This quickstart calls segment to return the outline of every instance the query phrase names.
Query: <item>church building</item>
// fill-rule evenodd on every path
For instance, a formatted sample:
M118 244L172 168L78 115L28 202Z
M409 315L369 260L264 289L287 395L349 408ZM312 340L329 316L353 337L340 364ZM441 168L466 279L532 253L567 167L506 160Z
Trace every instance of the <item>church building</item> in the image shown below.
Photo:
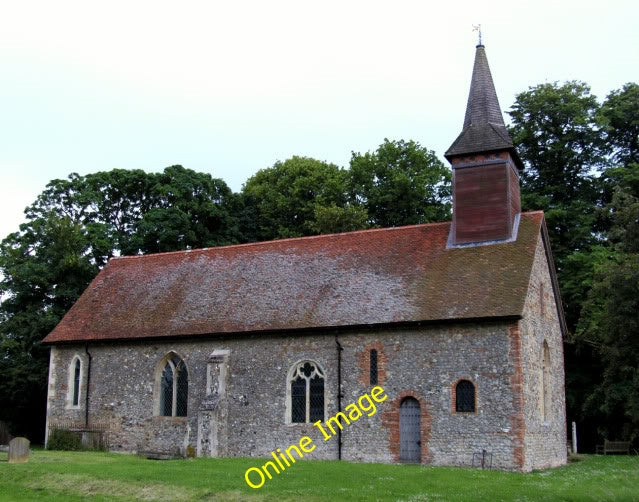
M309 435L317 446L308 459L343 459L349 461L471 466L475 454L491 455L493 468L523 471L560 465L566 463L566 432L563 347L565 323L543 212L521 213L519 173L523 167L504 123L483 45L478 44L463 129L446 154L453 171L453 221L111 259L45 341L50 347L47 432L70 422L79 430L102 424L111 450L125 452L159 452L218 457L267 457ZM376 387L382 387L387 398L376 404L378 410L338 429L336 437L324 442L315 424L333 417Z

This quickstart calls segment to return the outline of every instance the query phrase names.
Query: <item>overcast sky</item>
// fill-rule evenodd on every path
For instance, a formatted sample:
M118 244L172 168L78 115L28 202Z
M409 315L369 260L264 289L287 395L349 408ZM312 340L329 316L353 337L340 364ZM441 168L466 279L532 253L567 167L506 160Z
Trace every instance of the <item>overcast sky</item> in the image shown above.
M385 139L412 139L442 155L461 130L477 38L471 25L481 23L486 50L502 109L508 111L517 93L539 83L577 79L587 82L599 99L630 81L639 82L639 4L636 0L580 1L383 1L179 1L34 1L0 0L0 238L18 229L24 207L31 203L51 179L117 168L159 171L174 163L224 179L235 192L256 171L298 154L347 166L352 151L374 150Z

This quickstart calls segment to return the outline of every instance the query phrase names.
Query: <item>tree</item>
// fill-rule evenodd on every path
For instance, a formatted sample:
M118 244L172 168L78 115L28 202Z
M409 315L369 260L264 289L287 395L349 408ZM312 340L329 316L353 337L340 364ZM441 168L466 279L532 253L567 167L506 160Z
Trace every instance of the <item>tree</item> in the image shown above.
M613 159L617 165L627 166L631 163L639 163L639 85L635 83L626 83L621 90L612 91L602 105L599 115L604 125L605 139L612 152Z
M313 231L318 234L323 234L347 232L369 228L368 219L368 215L366 208L357 205L347 204L344 206L338 206L333 204L329 206L316 206L314 210L314 219L310 226Z
M608 438L623 436L623 439L636 440L639 436L639 252L623 253L613 257L597 274L580 322L578 340L593 347L601 360L602 374L599 381L586 399L584 408L591 415L600 415L603 419L598 423L601 436Z
M324 230L339 228L339 223L334 221L333 227L327 223L330 218L327 213L319 208L342 208L330 211L343 212L341 218L351 221L345 227L352 227L357 220L359 213L347 209L346 172L335 165L310 158L295 156L283 162L278 161L270 168L260 170L245 183L242 193L246 204L253 206L259 222L256 236L257 240L265 240L312 235ZM322 221L317 221L318 216Z
M154 175L140 170L115 169L111 171L99 172L83 176L73 173L65 180L52 180L25 213L28 219L38 219L52 213L67 217L74 223L82 226L87 233L87 238L91 243L96 264L102 267L111 256L117 253L130 254L136 252L131 242L135 229L135 225L153 206L154 202L150 194L154 181Z
M0 245L0 294L3 298L0 308L0 412L0 419L9 422L15 434L26 434L33 440L41 440L43 431L46 406L46 384L48 361L48 350L41 345L41 341L55 326L96 274L97 268L92 257L91 247L81 226L66 216L50 213L22 225L20 231L9 235Z
M602 141L596 118L599 107L596 97L590 94L590 87L583 82L571 81L560 86L556 83L539 85L517 95L509 114L512 120L510 132L526 168L521 174L523 186L526 190L526 195L534 194L547 197L551 206L558 205L589 195L592 173L603 166Z
M601 202L601 187L595 175L605 164L602 135L597 122L598 103L596 97L590 94L589 85L573 81L562 84L541 84L517 95L509 114L512 120L510 132L525 167L521 174L523 210L545 210L548 228L560 275L565 257L574 251L587 249L596 242L594 231L595 221L595 209Z
M148 207L132 225L133 233L130 240L131 246L122 250L127 254L157 252L208 247L239 242L240 237L237 223L230 211L234 195L228 186L220 179L212 178L210 174L196 172L180 166L166 167L163 173L152 175L152 183L147 193Z
M428 150L413 141L391 141L385 139L375 152L362 154L353 152L350 163L350 192L354 201L367 209L370 225L385 227L450 220L451 173L437 157L433 151Z
M208 173L198 173L180 166L169 166L161 173L147 173L141 170L129 170L119 169L80 176L74 172L65 180L53 180L26 211L27 218L34 219L52 212L65 216L83 227L91 244L96 263L101 267L112 255L169 251L237 242L239 238L237 224L229 212L234 196L229 188L222 180L213 178Z
M584 393L583 415L592 421L596 420L600 437L610 438L621 436L625 439L634 440L639 438L639 346L639 163L608 170L609 177L614 183L612 199L605 209L611 224L607 233L608 239L603 248L605 252L591 276L592 285L584 303L574 339L578 348L595 363L588 368L593 377Z

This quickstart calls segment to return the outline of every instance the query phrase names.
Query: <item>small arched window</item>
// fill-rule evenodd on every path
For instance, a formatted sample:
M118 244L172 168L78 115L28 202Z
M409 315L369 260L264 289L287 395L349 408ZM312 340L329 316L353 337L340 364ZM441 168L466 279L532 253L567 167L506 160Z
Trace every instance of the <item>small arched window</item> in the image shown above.
M455 387L455 412L475 412L475 386L470 380L460 380Z
M291 371L289 380L290 390L290 417L291 423L313 423L319 420L324 420L324 374L316 363L309 361L302 361L294 366Z
M372 349L370 352L370 385L378 385L378 353L376 349Z
M75 362L73 372L73 377L72 400L72 406L79 406L80 392L81 365L80 359L75 359Z
M188 390L188 372L183 360L178 356L174 354L167 359L162 371L160 379L160 398L159 415L183 417L187 416Z

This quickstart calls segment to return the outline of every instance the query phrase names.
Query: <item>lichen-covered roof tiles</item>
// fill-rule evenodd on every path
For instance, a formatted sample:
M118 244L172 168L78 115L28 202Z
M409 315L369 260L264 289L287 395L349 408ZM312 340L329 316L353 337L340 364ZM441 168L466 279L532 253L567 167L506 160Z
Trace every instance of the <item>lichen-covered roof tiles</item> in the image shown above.
M516 316L521 315L543 217L542 212L522 213L517 240L512 242L452 249L446 249L450 223L427 224L205 249L112 259L97 276L59 324L43 341L48 343L280 331L446 320Z

